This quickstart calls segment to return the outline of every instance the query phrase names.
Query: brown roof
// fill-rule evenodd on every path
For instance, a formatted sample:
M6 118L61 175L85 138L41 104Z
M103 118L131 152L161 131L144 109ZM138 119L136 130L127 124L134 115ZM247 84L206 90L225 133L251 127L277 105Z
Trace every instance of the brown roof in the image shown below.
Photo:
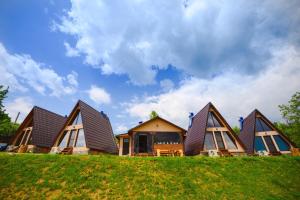
M207 125L208 113L210 109L213 109L217 115L225 125L230 132L233 137L238 141L243 148L244 148L244 146L242 142L235 133L224 118L219 112L214 105L210 102L207 105L193 117L192 125L188 130L185 142L185 149L186 155L197 155L203 150L204 146L204 141L206 130Z
M186 130L176 125L169 121L158 116L155 117L140 124L130 129L128 132L129 133L133 131L135 129L151 122L157 119L159 119L177 128L181 130L182 130L185 134Z
M109 118L102 112L101 113L96 110L84 102L79 100L74 107L65 124L60 133L62 133L65 127L69 125L77 111L80 110L86 143L86 146L91 149L103 151L109 153L117 153L118 149L117 145L115 141L112 128L110 122ZM59 137L57 136L56 140Z
M240 140L243 142L246 148L246 152L249 154L253 154L254 152L254 146L255 132L256 116L259 115L263 118L263 120L283 137L293 146L295 146L295 144L291 141L278 129L276 127L271 121L262 114L259 110L256 109L248 115L244 120L243 127L240 134L239 135Z
M30 112L26 117L19 127L16 133L16 135L13 141L14 142L21 133L24 128L28 127L30 122L32 122L32 144L37 146L44 147L52 147L54 143L54 139L57 135L59 131L62 128L67 118L57 114L42 108L35 106L34 106L32 110Z

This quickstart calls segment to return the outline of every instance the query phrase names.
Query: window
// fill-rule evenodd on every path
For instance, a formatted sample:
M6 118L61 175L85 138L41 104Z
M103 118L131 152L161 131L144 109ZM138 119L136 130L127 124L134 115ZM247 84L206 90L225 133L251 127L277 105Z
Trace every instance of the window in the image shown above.
M180 135L177 133L156 133L154 137L154 143L157 144L179 144L180 142Z
M219 149L225 149L224 143L222 137L221 132L220 131L216 131L215 134L216 141Z
M77 140L76 145L76 147L85 147L86 145L84 133L83 129L79 129L78 132Z
M234 139L232 139L232 138L229 134L228 132L223 132L224 141L226 142L228 150L229 149L237 149L237 147L234 141Z
M255 151L266 151L267 150L265 146L261 136L256 136L255 139Z
M213 137L213 133L211 132L206 132L204 144L204 148L207 150L216 149L216 147Z
M261 132L272 131L272 129L260 118L256 118L256 132Z
M73 130L71 130L70 135L69 144L68 142L68 147L73 147L75 143L75 139L76 131L78 130L75 129Z
M73 122L72 125L78 125L82 124L82 120L81 113L79 112Z
M64 148L67 146L67 142L69 138L69 132L67 131L65 131L62 136L61 139L59 146L59 147Z
M273 137L276 142L278 147L280 151L289 151L290 149L289 144L279 135L274 135Z
M269 151L269 152L273 153L277 152L277 150L271 138L271 136L264 136L264 139L268 147Z
M222 127L220 122L219 122L217 118L213 112L209 112L208 114L207 127Z
M23 137L25 133L25 131L22 131L22 132L18 138L15 144L15 146L19 146L21 143Z

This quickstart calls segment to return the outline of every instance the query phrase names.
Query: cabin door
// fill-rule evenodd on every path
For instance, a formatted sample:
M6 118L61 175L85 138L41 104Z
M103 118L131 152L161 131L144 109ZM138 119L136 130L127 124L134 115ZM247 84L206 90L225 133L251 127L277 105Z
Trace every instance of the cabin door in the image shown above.
M139 135L138 138L139 136L138 141L138 145L139 153L147 153L148 151L147 146L148 142L148 138L147 135Z
M123 138L123 153L122 151L123 155L128 155L129 153L129 139L127 138Z

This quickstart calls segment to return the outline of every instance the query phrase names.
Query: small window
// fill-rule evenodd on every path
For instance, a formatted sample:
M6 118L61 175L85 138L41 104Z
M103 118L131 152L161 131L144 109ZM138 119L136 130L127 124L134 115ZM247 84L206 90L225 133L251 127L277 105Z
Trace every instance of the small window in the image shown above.
M290 147L288 143L279 135L274 135L273 137L276 142L278 147L280 151L289 151L290 149Z
M272 131L272 130L262 119L258 118L256 118L256 132L261 132Z
M211 132L206 132L204 144L204 148L207 150L216 149L216 147L213 137L213 133Z
M71 130L70 135L69 144L68 142L68 147L73 147L75 145L75 141L76 131L78 130L75 129L73 130Z
M224 141L226 142L228 150L229 149L237 149L237 147L234 140L229 134L228 132L223 132Z
M62 136L61 139L60 144L59 142L59 147L64 148L67 146L67 142L69 138L69 132L67 131L65 131Z
M221 132L220 131L216 131L215 134L216 141L219 149L225 149L224 143L222 137Z
M267 150L265 146L261 136L256 136L255 139L255 151L266 151Z
M85 137L84 134L84 130L83 129L79 129L78 131L78 135L76 145L76 147L85 147L86 145Z
M78 125L82 124L82 120L81 113L79 112L73 122L72 125Z
M208 114L207 127L222 127L221 124L218 119L213 112L209 112Z

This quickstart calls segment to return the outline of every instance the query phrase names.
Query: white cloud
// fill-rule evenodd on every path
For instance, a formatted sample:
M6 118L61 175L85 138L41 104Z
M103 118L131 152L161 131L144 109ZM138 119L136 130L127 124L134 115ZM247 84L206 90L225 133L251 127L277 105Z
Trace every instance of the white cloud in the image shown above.
M137 117L143 120L147 119L151 110L155 110L162 116L186 128L188 124L188 116L189 112L194 112L195 114L203 108L208 102L212 102L228 121L231 125L237 125L239 116L247 116L250 112L256 108L260 110L272 120L281 120L278 105L282 104L286 104L293 94L300 89L300 85L299 76L300 78L300 50L293 47L284 47L280 50L274 50L273 59L267 63L266 69L256 76L252 75L247 76L234 73L229 71L209 80L197 78L193 77L182 82L180 88L155 96L150 96L135 100L129 103L122 104L131 117Z
M299 28L300 22L299 1L293 0L287 2L282 0L248 1L237 1L202 0L176 1L172 0L166 1L135 1L125 0L116 2L100 0L96 1L71 0L71 7L55 26L57 30L73 36L77 40L73 51L83 55L87 64L102 69L102 73L109 74L113 73L120 74L127 74L132 82L136 84L153 84L157 73L157 69L163 69L170 64L198 78L207 78L228 70L248 74L254 74L265 69L265 62L269 60L272 54L271 48L289 44L299 44L300 38Z
M1 75L0 84L4 85L9 86L12 91L21 91L23 92L28 91L29 87L44 95L49 92L51 96L59 96L68 94L72 94L76 92L76 87L74 87L74 84L66 85L66 78L58 75L50 66L46 66L45 64L39 63L34 60L28 55L13 54L9 54L1 42L0 44L0 71ZM75 83L77 77L73 71L72 74L67 76L69 81Z
M165 79L160 81L160 85L163 90L164 92L165 90L165 92L170 90L173 89L174 85L173 81L169 79Z
M117 127L115 131L116 134L121 134L127 132L129 129L124 125L121 125L117 126Z
M12 121L16 121L15 120L17 116L18 112L20 112L20 115L17 122L20 123L21 123L33 107L33 100L29 97L20 97L16 98L10 102L6 103L5 106L7 112L11 118Z
M78 80L77 82L78 74L78 73L74 71L72 71L70 75L69 73L67 76L67 79L69 83L69 84L73 85L77 87L78 85Z
M96 104L100 105L98 104L109 104L111 102L111 98L109 93L104 89L96 86L94 85L92 85L88 91L87 91L91 100L93 100Z
M65 42L64 41L64 45L66 49L66 56L69 57L77 57L81 54L78 53L80 52L78 51L74 48L71 47L69 43Z

